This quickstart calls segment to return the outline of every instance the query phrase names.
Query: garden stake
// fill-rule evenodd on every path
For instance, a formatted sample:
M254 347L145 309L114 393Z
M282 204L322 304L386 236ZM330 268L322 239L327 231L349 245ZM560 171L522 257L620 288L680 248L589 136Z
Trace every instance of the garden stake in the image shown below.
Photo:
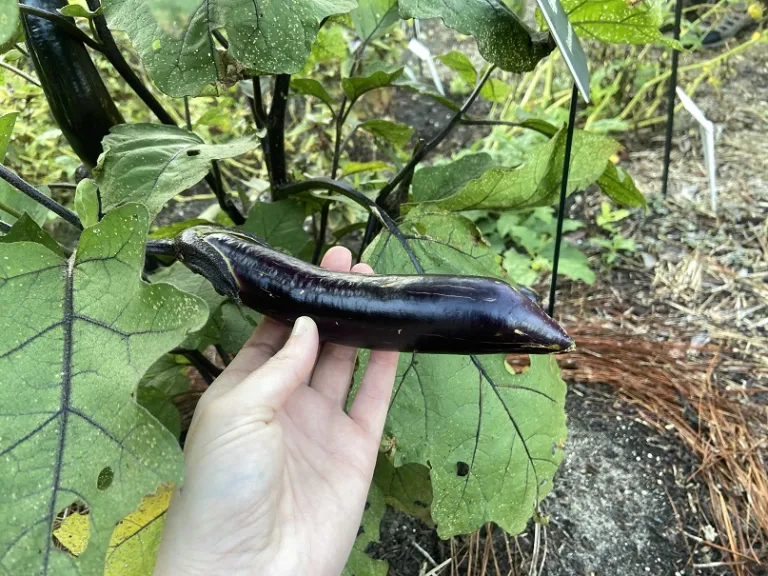
M679 53L677 49L673 49L670 82L668 90L667 117L662 182L662 196L667 197L667 191L671 150L672 133L674 124L674 115L678 70L678 63ZM674 39L679 41L681 24L683 0L676 0L674 31Z
M548 316L553 317L555 302L555 295L557 284L557 280L563 224L565 213L565 207L573 138L576 113L578 101L578 86L573 82L570 105L569 118L566 135L565 152L563 167L563 171L560 195L553 261L553 266L548 307Z

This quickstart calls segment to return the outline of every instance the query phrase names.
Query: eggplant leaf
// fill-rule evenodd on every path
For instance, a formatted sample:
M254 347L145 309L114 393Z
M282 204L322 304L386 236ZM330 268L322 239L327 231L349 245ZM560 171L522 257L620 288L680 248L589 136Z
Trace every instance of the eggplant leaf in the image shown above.
M205 302L168 285L146 285L141 279L148 215L141 205L128 205L107 215L101 223L83 232L75 255L68 262L38 243L0 244L0 300L15 303L0 310L0 425L0 545L0 567L4 573L67 576L101 574L113 527L162 483L180 481L184 462L176 438L136 403L135 392L140 377L158 357L181 342L187 332L199 328L206 319ZM87 548L77 557L56 547L51 536L57 517L75 503L88 506L90 533Z
M304 67L321 23L327 16L348 12L357 6L356 0L293 0L289 2L269 0L181 0L169 3L165 0L104 0L103 9L111 28L125 31L141 57L151 77L161 90L174 97L198 95L207 84L215 83L224 77L224 60L213 34L213 30L223 30L228 40L227 57L247 68L266 74L298 73Z
M224 144L212 145L206 144L196 135L179 127L151 124L124 124L113 128L103 141L104 151L93 174L102 194L103 211L108 211L124 204L133 202L145 205L152 219L161 210L165 203L179 193L202 180L211 168L211 161L239 156L258 146L258 135L243 137Z
M384 436L392 440L390 454L396 468L412 462L429 467L433 494L430 511L441 538L471 532L491 520L512 534L522 531L538 504L551 488L553 475L562 459L566 435L564 403L565 388L554 356L531 356L530 370L513 375L506 371L504 355L462 356L403 353L400 360ZM402 226L405 241L415 260L426 273L504 275L496 257L470 221L456 215L430 213L421 207L411 211ZM400 241L384 230L365 252L364 258L378 273L413 274L419 270ZM361 366L365 366L369 353L361 352Z

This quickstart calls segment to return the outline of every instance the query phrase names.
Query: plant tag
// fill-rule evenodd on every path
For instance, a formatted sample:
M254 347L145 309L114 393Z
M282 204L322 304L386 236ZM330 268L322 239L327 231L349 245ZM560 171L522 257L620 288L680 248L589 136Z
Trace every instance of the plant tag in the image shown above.
M586 102L590 102L590 90L589 73L587 59L579 39L574 30L562 5L559 0L537 0L538 5L558 46L576 84L582 96Z
M681 87L677 86L676 92L684 107L700 125L703 152L709 185L712 211L717 212L717 186L716 182L717 170L715 150L715 128L713 123L705 116L703 112L690 98Z
M434 85L439 93L444 96L445 92L432 56L432 54L428 47L421 42L417 38L413 38L409 41L408 50L421 60L427 63Z

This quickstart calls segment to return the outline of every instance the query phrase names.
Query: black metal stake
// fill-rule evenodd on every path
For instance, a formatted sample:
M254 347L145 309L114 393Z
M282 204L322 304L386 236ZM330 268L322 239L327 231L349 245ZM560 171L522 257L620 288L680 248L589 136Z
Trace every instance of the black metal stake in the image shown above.
M551 317L554 312L561 243L567 191L569 173L573 138L578 100L578 88L574 82L572 90L570 105L569 118L566 135L565 150L558 216L555 240L555 246L553 258L553 265L548 306L548 313Z
M674 125L674 114L678 73L678 67L679 51L673 49L671 67L671 73L668 92L667 117L662 182L662 196L667 197L668 181L673 129ZM681 24L683 4L683 0L676 0L674 30L673 32L675 40L679 40Z

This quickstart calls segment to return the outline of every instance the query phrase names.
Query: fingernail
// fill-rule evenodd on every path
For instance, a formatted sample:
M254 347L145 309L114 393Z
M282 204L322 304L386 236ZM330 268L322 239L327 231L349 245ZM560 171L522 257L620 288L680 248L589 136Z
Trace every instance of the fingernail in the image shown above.
M307 317L301 317L296 320L291 333L291 337L297 337L303 335L308 330L309 326L310 319Z

